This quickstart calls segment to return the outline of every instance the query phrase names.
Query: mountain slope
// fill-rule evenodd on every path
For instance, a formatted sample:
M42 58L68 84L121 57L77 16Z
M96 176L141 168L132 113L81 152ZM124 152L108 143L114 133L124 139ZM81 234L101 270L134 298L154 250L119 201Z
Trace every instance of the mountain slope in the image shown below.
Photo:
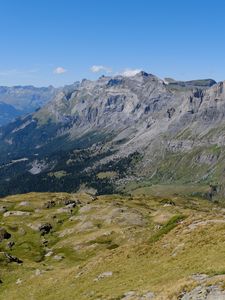
M174 299L184 300L199 299L199 295L204 299L224 299L225 270L224 255L224 237L225 231L224 222L224 208L204 200L193 197L170 196L164 197L156 197L155 195L122 197L121 195L113 195L94 197L84 193L74 194L59 193L55 194L47 193L31 193L24 195L16 195L0 199L0 298L7 300L49 299L110 300L165 300Z
M60 191L63 187L68 191L73 191L77 189L83 184L96 189L100 193L121 189L141 178L150 184L160 182L176 182L181 183L212 184L214 190L211 194L223 194L223 159L225 155L223 138L224 134L225 97L224 82L216 84L213 80L198 80L185 83L181 82L175 84L181 88L174 88L174 82L167 83L151 74L141 72L131 77L102 77L95 81L85 80L60 90L54 99L33 115L19 120L0 130L0 146L1 154L0 182L4 183L0 189L1 194L17 192L25 192L30 190L41 191Z
M10 122L17 117L21 115L21 112L13 107L12 105L7 104L3 102L0 102L0 126L6 124Z
M15 119L15 117L23 115L32 112L41 107L45 104L52 98L53 98L57 91L58 90L52 87L47 87L39 88L31 86L18 86L10 87L0 86L0 101L1 105L0 109L0 126L8 123ZM2 111L2 106L4 103L4 111Z

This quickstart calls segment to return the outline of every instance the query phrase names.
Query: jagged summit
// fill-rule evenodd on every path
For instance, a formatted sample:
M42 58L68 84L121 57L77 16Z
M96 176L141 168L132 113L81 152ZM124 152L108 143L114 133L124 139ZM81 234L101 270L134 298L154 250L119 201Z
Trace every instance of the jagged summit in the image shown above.
M21 175L28 180L30 189L43 190L48 190L50 182L52 190L60 190L60 185L57 178L53 178L47 174L63 171L64 176L61 181L68 191L79 188L80 184L84 183L96 188L100 191L103 187L97 175L100 172L114 172L117 176L109 179L104 186L113 189L117 186L121 187L126 182L142 178L152 181L210 182L214 180L222 183L222 174L221 163L225 154L223 140L225 124L225 101L224 82L217 83L211 79L190 81L184 82L172 80L168 83L154 75L142 71L132 76L104 76L94 81L84 80L62 88L50 102L33 114L17 121L4 128L0 129L0 146L1 156L0 181L1 185L0 192L4 193L8 190L12 191L19 186L22 192L24 185L20 183ZM12 172L12 167L15 171L15 164L11 162L16 160L16 171Z

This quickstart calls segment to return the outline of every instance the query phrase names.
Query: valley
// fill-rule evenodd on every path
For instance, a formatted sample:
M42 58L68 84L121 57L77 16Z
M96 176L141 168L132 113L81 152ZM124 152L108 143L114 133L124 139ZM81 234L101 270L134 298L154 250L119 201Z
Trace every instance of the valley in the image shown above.
M224 117L225 113L224 98L224 82L217 83L213 80L196 80L184 82L167 79L163 80L152 74L142 71L130 77L118 75L113 77L101 76L97 81L84 80L65 87L59 90L53 99L36 112L17 119L13 122L0 128L0 196L12 194L25 193L34 191L39 192L77 192L81 186L96 190L97 195L117 193L126 190L126 186L143 182L149 186L154 184L207 186L212 188L211 198L220 201L224 196L224 163L225 151L224 140L225 132ZM113 176L99 176L99 174L113 174Z

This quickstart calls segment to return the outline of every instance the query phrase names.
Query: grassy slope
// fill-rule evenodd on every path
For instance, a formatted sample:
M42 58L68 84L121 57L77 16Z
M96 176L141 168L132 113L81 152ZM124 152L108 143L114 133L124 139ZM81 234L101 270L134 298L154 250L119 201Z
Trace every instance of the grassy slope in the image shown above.
M31 212L30 216L13 216L5 217L0 213L0 227L6 228L12 235L11 240L15 241L15 245L12 250L7 249L7 240L0 243L1 251L5 251L20 258L24 261L22 265L14 263L7 263L2 252L0 256L0 277L3 282L0 287L0 299L10 300L31 299L74 299L78 300L97 299L122 299L124 292L133 291L141 295L149 291L155 292L156 299L177 299L178 295L185 289L190 289L198 283L190 276L196 273L209 274L209 280L225 282L225 262L224 258L225 240L225 211L220 207L206 201L189 197L173 196L166 197L135 195L131 197L123 197L116 195L102 196L94 201L91 196L84 194L75 194L71 195L64 193L53 194L47 193L38 194L32 193L27 195L12 196L0 200L0 206L7 206L9 210ZM80 199L82 204L79 208L75 208L72 213L64 211L64 199ZM36 227L47 222L53 225L52 232L42 237ZM54 200L57 205L52 208L43 208L43 204L49 200ZM112 276L95 280L102 272L113 272ZM54 255L63 255L63 259L59 261L54 259ZM31 205L20 206L21 201L27 201ZM51 257L43 256L50 251L54 251ZM47 247L43 245L43 239L48 241ZM17 279L21 279L21 284L16 284Z

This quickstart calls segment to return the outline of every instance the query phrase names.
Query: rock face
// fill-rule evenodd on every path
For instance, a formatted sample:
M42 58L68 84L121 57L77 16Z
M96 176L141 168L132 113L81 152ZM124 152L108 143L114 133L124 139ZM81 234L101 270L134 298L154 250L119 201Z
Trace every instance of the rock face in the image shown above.
M194 289L190 292L189 293L185 293L180 299L183 300L190 300L194 299L203 300L225 300L225 291L222 291L218 286L214 285L210 286L199 286Z
M225 155L224 147L225 125L225 82L217 83L211 79L186 82L170 81L164 81L153 75L145 72L141 72L131 77L102 77L95 81L84 80L71 86L66 87L60 90L52 101L31 116L19 120L0 130L0 146L1 156L0 181L1 185L0 194L6 194L9 190L13 193L14 189L25 193L22 182L18 176L23 174L28 186L37 191L62 190L61 183L64 189L71 191L78 188L84 183L100 192L112 192L115 186L121 185L126 181L144 177L155 182L202 182L209 182L216 181L219 185L223 183L223 171L221 164ZM97 176L99 172L106 174L102 179ZM32 171L35 166L40 166L37 173ZM19 158L27 158L22 161L14 160ZM112 171L117 175L110 178ZM219 191L223 193L222 187Z

